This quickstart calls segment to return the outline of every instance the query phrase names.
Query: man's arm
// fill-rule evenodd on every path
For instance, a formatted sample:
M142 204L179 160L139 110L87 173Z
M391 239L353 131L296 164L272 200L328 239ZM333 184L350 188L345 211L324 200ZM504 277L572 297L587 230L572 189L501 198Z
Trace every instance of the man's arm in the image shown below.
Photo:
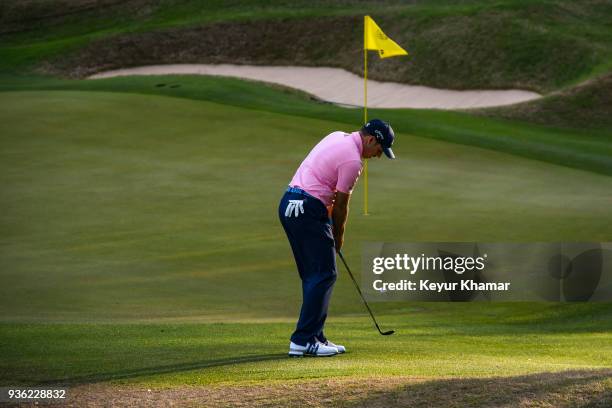
M338 251L342 248L345 225L347 220L349 207L348 205L350 200L350 194L338 191L335 194L334 202L332 212L333 228L333 232L336 250Z

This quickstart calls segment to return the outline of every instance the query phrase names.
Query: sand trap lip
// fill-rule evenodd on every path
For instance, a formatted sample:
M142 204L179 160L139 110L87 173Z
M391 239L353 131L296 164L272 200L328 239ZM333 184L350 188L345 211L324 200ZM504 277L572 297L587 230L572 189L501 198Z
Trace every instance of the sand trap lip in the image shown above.
M322 100L342 105L363 107L363 78L342 69L322 67L258 66L222 64L218 65L194 64L176 64L174 65L155 65L115 70L99 73L89 77L93 79L134 75L192 74L235 77L249 79L278 84L305 91ZM397 83L368 80L368 107L377 108L422 108L445 109L466 109L509 105L540 98L538 93L520 90L470 90L462 91L439 89L422 86L416 86Z

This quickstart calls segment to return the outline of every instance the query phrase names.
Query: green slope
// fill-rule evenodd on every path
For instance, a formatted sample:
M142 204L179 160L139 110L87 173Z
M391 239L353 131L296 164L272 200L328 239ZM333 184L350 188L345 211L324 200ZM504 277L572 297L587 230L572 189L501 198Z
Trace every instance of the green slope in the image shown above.
M555 127L529 124L507 120L499 120L473 116L469 114L434 110L388 109L369 109L370 117L382 117L390 121L399 132L494 150L571 167L593 171L608 175L612 174L612 148L609 129L575 129L561 126ZM16 78L12 76L0 77L0 91L21 90L69 90L125 92L149 95L161 95L214 102L233 106L343 123L347 126L356 127L363 119L361 110L340 108L336 106L311 100L306 94L274 86L263 86L259 83L228 78L193 76L174 76L122 77L100 80L72 81L33 77Z
M502 118L515 121L525 121L543 125L566 128L599 129L612 135L612 73L605 74L574 87L569 88L551 94L546 97L532 101L505 107L491 108L471 111L470 114L480 114L486 116Z

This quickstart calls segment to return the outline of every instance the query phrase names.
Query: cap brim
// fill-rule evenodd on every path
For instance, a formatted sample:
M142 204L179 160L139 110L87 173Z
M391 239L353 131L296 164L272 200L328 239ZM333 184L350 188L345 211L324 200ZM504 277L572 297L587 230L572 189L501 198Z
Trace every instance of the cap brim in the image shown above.
M395 159L395 156L391 148L383 148L383 151L386 156L390 159Z

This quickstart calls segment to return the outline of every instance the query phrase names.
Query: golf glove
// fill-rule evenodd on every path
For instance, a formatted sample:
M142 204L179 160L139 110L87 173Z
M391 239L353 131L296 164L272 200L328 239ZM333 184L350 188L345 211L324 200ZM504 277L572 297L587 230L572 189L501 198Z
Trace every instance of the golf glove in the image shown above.
M303 202L305 200L289 200L285 213L285 217L291 217L291 213L293 212L295 217L298 217L300 213L302 214L304 213Z

